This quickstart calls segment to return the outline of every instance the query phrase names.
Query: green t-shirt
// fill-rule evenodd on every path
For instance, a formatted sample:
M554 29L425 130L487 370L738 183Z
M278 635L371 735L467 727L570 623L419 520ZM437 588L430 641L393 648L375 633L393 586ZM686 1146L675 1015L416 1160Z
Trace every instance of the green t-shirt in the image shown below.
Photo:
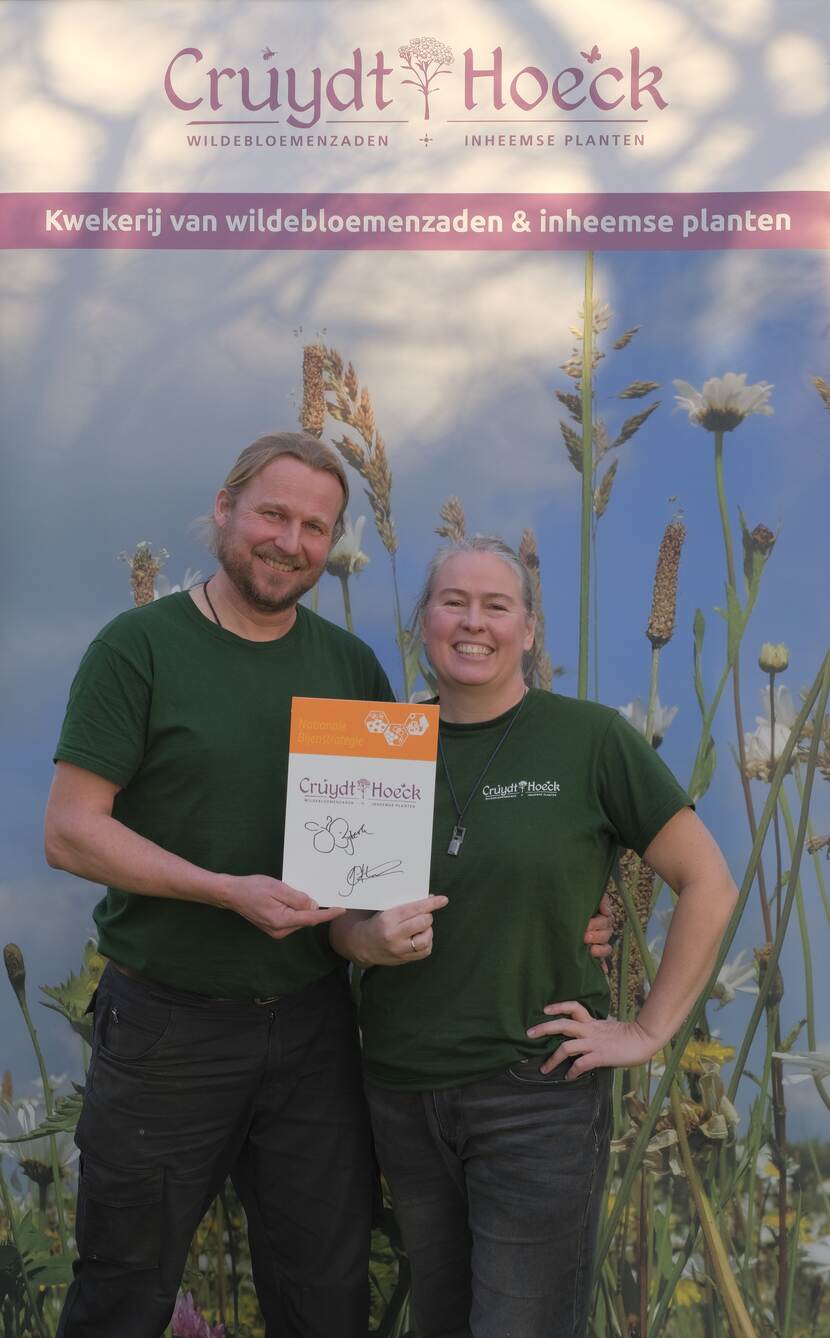
M464 817L465 840L456 858L446 852L456 819L442 764L438 765L430 891L449 896L449 905L435 914L433 952L428 958L402 966L370 968L363 978L361 1018L366 1066L371 1077L383 1085L412 1091L458 1085L492 1075L517 1060L551 1052L556 1041L528 1039L525 1028L543 1020L543 1005L571 999L583 1003L596 1017L608 1014L609 990L602 968L582 941L587 922L597 907L619 846L643 852L667 821L691 801L652 748L616 711L532 689L513 728L478 785ZM444 751L458 802L462 806L514 712L473 725L440 724Z
M208 870L235 875L281 875L291 695L391 701L389 682L371 650L358 639L298 605L296 621L287 634L275 641L252 642L221 628L204 617L185 591L120 615L90 644L75 678L55 756L120 784L112 814L127 826L166 849ZM296 992L342 963L328 945L328 925L274 941L236 913L197 903L133 894L111 887L94 912L101 953L163 984L216 997L249 998Z

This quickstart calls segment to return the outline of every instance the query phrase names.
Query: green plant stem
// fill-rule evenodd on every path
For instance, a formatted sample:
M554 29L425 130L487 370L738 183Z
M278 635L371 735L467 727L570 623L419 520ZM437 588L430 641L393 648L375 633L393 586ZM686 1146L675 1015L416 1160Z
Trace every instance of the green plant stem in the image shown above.
M642 1167L640 1174L639 1212L637 1226L638 1262L638 1280L640 1333L644 1335L648 1333L649 1264L649 1221L646 1170Z
M44 1102L47 1114L50 1118L54 1109L52 1091L47 1069L35 1027L30 1014L25 995L22 991L17 994L18 1000L36 1057L44 1090ZM55 1135L49 1135L50 1157L57 1217L58 1233L63 1254L67 1252L67 1231L62 1189L62 1179Z
M341 586L344 608L345 620L348 631L354 632L349 588L349 580L348 575L342 574L339 577Z
M692 1195L721 1299L725 1307L732 1333L740 1338L755 1338L755 1331L739 1291L711 1204L706 1194L689 1148L679 1091L673 1082L670 1093L670 1099L680 1156Z
M776 913L775 922L777 926L780 921L782 884L783 880L783 870L779 814L778 804L773 813L773 824L776 860L776 877L774 893L774 898ZM775 761L775 671L771 671L769 675L770 687L770 772L774 769Z
M592 526L592 566L593 588L593 637L592 654L594 673L594 701L600 701L599 673L600 669L599 644L599 607L598 574L597 539L598 521L594 516Z
M786 1125L786 1107L783 1083L782 1061L772 1056L770 1071L774 1142L774 1160L779 1173L777 1191L778 1229L777 1253L778 1265L777 1298L779 1322L783 1328L783 1323L788 1273L787 1207L788 1203ZM781 1040L779 1003L767 1006L768 1029L776 1050L780 1049Z
M790 1241L790 1251L791 1265L785 1283L785 1295L781 1326L782 1338L789 1338L792 1328L792 1315L795 1278L798 1256L798 1249L802 1211L802 1196L799 1190L795 1211L795 1218Z
M796 883L796 905L802 949L808 1048L812 1051L817 1050L817 1038L815 1021L814 976L809 932L804 901L803 889L799 878ZM795 846L795 831L786 791L782 788L779 799L787 832L789 848L792 853ZM830 1097L824 1087L822 1078L816 1073L813 1077L815 1086L825 1106L830 1110Z
M796 741L817 699L821 701L820 714L824 713L830 684L830 653L823 662L815 680L806 694L803 705L771 779L768 796L758 824L758 833L754 842L739 893L738 900L725 932L710 976L690 1014L676 1036L670 1057L630 1151L613 1206L603 1227L597 1250L597 1267L601 1267L609 1249L634 1178L684 1051L730 949L742 917L751 888L755 880L755 872L780 788L795 749ZM818 737L812 740L805 794L809 802L818 749ZM754 1033L751 1027L743 1058L744 1065ZM755 1027L763 1009L762 1000L755 1019ZM736 1088L741 1074L733 1083Z
M578 677L578 698L586 698L588 694L591 542L591 534L593 511L593 253L587 250L585 257L583 312L583 340L581 385L582 441L580 575Z
M742 1273L745 1292L749 1290L751 1277L750 1270L750 1251L755 1224L755 1188L757 1177L757 1161L760 1148L760 1137L750 1139L749 1156L749 1174L747 1194L747 1210L745 1244L742 1266ZM765 1122L765 1110L770 1079L774 1041L772 1033L768 1030L763 1073L760 1086L758 1102L757 1119L753 1128L757 1126L759 1133L763 1130Z
M4 1176L0 1168L0 1195L8 1222L9 1234L20 1259L20 1265L23 1282L33 1322L42 1338L50 1338L46 1325L37 1303L37 1294L25 1267L19 1240L13 1202Z
M660 655L660 647L652 645L649 692L646 720L645 738L650 745L653 741L654 731L654 720L658 691L658 678Z
M821 897L828 920L830 922L830 901L819 851L814 851L812 856L815 873ZM792 769L800 801L803 795L803 784L800 765L797 761ZM808 822L808 836L812 839L815 835L812 823Z
M776 933L766 964L766 968L753 1011L737 1057L728 1095L730 1100L734 1098L766 1000L773 983L797 887L800 862L806 834L807 819L818 754L820 731L815 728L811 742L804 785L798 829L792 855L787 892L782 909L781 923ZM780 791L796 744L811 709L817 700L816 719L822 720L830 691L830 652L824 659L819 676L808 693L801 711L795 722L771 780L770 789L753 849L753 857L760 854L759 844L765 838L773 806L778 803ZM738 905L742 909L740 897Z
M403 678L403 701L408 703L411 693L411 688L405 650L405 639L401 611L397 576L396 553L390 553L390 560L392 571L395 619L396 625L396 637L400 653Z
M728 583L727 616L730 621L738 609L741 625L732 661L733 698L736 725L739 766L739 771L751 836L754 843L757 832L757 827L750 783L746 773L746 758L740 689L740 643L748 621L749 609L741 610L738 601L731 531L726 500L723 463L723 432L715 432L715 473L717 497L725 550ZM767 941L772 937L769 925L769 905L766 890L763 862L759 860L757 868L757 879Z

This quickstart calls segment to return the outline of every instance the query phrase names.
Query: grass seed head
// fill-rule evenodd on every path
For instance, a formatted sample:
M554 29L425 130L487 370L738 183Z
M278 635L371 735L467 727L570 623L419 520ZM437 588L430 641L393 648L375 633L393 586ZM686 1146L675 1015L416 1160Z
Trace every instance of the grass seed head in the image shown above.
M674 518L666 527L660 546L654 584L651 611L646 631L646 635L654 648L663 647L672 639L675 626L679 563L686 532L685 524Z
M326 353L325 346L318 344L304 346L303 354L303 396L301 418L301 425L305 431L317 437L322 436L326 412L326 401L323 375Z
M140 606L153 602L155 595L155 579L169 555L165 549L161 549L157 554L153 554L150 541L139 541L132 556L122 552L120 559L126 561L130 569L130 581L135 606Z
M830 410L830 385L827 380L819 376L817 376L812 379L814 385L826 408Z
M452 543L457 543L465 537L465 515L463 506L458 496L450 496L443 504L440 510L440 515L443 525L436 528L436 534Z

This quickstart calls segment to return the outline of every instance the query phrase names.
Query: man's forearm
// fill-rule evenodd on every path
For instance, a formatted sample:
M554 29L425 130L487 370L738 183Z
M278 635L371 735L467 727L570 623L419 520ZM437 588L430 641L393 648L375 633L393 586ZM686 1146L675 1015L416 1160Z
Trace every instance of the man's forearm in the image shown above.
M359 967L364 968L372 964L367 953L362 949L365 922L374 914L370 911L349 911L339 919L331 923L329 931L330 943L336 952Z
M116 887L137 894L199 902L222 907L230 907L233 878L204 869L166 850L127 827L112 816L101 813L75 813L70 819L47 828L46 853L49 864L94 882Z

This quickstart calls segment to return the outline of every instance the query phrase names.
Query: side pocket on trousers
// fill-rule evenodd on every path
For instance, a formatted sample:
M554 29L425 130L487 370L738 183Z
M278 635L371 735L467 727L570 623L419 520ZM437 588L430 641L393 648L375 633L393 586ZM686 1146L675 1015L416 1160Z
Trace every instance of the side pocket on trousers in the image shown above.
M84 1153L80 1171L76 1228L76 1237L81 1260L107 1262L137 1269L157 1268L160 1259L163 1186L163 1167L141 1168L115 1167Z

